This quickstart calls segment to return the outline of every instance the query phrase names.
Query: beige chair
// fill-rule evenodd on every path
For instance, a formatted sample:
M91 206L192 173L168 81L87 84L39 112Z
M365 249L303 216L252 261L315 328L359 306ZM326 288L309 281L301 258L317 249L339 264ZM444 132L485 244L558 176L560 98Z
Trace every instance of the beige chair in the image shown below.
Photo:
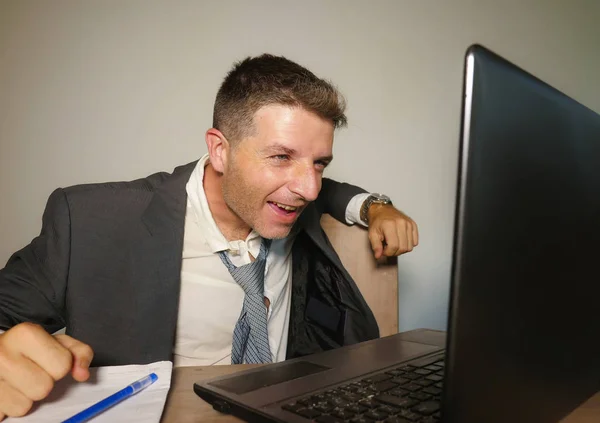
M381 337L398 333L398 271L396 258L387 258L375 261L366 230L358 225L348 226L337 221L328 215L323 215L321 222L322 226L344 265L354 279L374 314L379 326Z

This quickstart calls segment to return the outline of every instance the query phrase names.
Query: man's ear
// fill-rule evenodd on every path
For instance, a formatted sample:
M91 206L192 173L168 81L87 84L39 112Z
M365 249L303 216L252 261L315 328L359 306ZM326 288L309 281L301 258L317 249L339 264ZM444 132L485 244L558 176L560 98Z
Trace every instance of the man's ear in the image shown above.
M230 144L222 133L218 129L212 128L207 131L205 137L209 156L212 167L219 173L223 173L227 166L227 161L230 149Z

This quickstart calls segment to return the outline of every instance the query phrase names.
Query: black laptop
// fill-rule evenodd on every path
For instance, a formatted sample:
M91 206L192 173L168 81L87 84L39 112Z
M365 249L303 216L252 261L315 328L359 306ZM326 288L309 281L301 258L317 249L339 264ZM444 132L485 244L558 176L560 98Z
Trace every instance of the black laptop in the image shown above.
M545 83L483 47L476 45L469 47L465 60L462 127L460 144L451 289L447 337L432 331L425 341L411 332L392 336L266 366L194 384L195 392L219 410L252 422L302 422L473 423L542 423L559 421L600 389L600 160L600 116Z

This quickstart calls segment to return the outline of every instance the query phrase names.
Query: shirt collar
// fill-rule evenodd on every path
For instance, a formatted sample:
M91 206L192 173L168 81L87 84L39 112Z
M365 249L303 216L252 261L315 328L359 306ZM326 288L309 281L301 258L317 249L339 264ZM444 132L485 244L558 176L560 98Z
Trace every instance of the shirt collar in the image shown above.
M258 256L262 239L256 231L252 230L245 240L228 241L218 227L211 213L203 186L204 170L209 161L209 155L205 154L197 163L186 185L186 191L188 196L188 200L192 210L192 215L196 224L201 228L204 237L209 247L214 254L220 251L228 251L235 254L243 253L247 251L255 257Z

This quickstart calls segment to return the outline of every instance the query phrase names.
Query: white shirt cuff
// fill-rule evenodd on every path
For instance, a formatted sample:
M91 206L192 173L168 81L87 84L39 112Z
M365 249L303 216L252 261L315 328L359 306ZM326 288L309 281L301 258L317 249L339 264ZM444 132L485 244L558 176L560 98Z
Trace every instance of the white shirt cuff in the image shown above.
M362 205L367 198L371 193L364 193L362 194L358 194L351 199L347 206L345 216L347 223L351 225L357 223L364 227L368 227L360 218L360 210Z

